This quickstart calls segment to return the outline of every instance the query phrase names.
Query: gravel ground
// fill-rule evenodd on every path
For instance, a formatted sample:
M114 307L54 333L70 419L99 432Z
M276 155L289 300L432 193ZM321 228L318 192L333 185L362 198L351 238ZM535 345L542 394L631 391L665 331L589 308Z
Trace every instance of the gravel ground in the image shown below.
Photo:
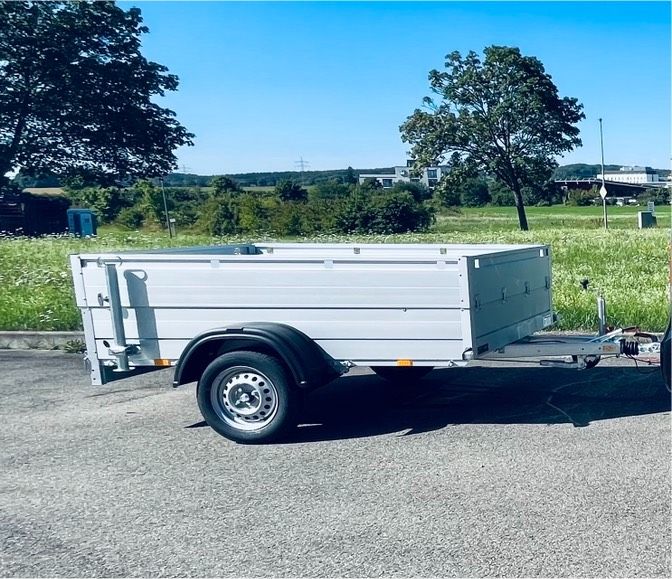
M510 364L435 371L422 384L400 393L362 369L310 395L303 424L285 443L263 446L240 446L221 438L203 423L195 403L194 384L172 390L170 369L99 387L90 387L79 356L55 352L1 351L0 356L0 576L351 576L671 577L671 440L670 399L661 386L658 372L605 363L587 372Z

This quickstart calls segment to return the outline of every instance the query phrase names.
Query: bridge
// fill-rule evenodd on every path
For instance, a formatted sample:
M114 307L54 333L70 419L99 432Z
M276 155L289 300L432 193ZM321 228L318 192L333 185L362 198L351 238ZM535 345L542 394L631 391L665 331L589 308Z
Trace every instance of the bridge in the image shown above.
M605 180L605 186L608 193L608 197L634 197L649 189L659 188L668 186L665 182L649 183L634 184ZM599 189L602 184L602 180L597 178L584 178L582 179L573 179L555 180L555 184L560 187L569 190L576 189L589 190L593 188Z

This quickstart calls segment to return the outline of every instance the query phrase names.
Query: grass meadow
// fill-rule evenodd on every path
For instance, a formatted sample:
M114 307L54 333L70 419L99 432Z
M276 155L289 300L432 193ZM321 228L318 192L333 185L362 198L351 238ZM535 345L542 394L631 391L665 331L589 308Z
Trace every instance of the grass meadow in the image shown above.
M558 328L565 330L595 330L597 325L594 291L584 291L579 284L585 276L591 280L590 287L603 293L606 299L610 324L618 326L637 325L648 331L663 331L669 316L670 212L658 209L658 229L637 230L637 207L609 207L609 230L602 229L602 207L572 207L557 206L544 208L528 208L529 232L518 231L515 208L495 208L464 209L458 214L445 213L439 216L432 233L385 236L322 236L298 239L293 241L421 243L541 243L551 245L553 258L553 292L554 306L560 317ZM88 239L54 236L35 239L0 237L0 330L76 330L81 328L81 319L75 303L67 256L72 253L113 251L125 249L198 245L248 241L280 241L270 236L218 238L180 233L171 241L165 233L132 232L101 228L97 238Z

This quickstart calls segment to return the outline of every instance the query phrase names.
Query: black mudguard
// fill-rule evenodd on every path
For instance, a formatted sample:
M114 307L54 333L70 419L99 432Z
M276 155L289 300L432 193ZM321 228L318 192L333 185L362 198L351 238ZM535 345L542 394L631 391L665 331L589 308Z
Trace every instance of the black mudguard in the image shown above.
M660 356L660 361L663 378L669 391L672 387L672 340L671 332L672 326L672 320L671 320L661 343Z
M285 324L260 322L254 322L235 327L220 328L207 331L197 336L188 344L176 366L173 383L174 387L197 380L207 365L214 359L222 354L238 350L255 351L275 356L283 362L290 372L296 384L303 389L312 389L328 383L347 371L347 367L329 356L316 342L297 329Z

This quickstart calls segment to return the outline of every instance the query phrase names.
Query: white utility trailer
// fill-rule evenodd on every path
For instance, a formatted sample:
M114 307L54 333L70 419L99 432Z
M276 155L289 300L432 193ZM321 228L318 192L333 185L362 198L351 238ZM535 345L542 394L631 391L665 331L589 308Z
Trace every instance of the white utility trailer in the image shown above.
M370 366L381 376L396 381L415 381L434 367L462 366L474 358L571 357L571 361L548 360L543 363L581 369L595 365L601 356L635 353L637 347L621 339L622 331L596 336L532 336L553 324L551 260L549 247L542 245L355 244L251 244L70 256L76 299L82 314L88 361L93 385L168 366L175 366L174 386L198 380L197 399L204 418L219 434L240 442L270 441L296 422L300 392L328 383L354 366Z

